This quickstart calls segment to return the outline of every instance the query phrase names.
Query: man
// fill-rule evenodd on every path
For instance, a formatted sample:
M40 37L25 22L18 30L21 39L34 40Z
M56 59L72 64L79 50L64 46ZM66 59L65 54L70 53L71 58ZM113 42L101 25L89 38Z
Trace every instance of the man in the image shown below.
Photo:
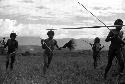
M106 42L110 42L111 40L111 43L109 47L108 58L108 63L105 69L104 78L105 80L107 76L107 74L108 72L111 67L112 63L113 60L115 56L116 56L116 57L118 61L119 67L120 65L119 71L119 75L123 73L124 65L123 59L122 58L121 45L125 44L123 40L122 41L123 33L122 31L121 31L123 23L124 22L120 19L117 19L114 23L114 25L118 25L120 26L116 26L116 29L112 29L109 33L106 39L105 40Z
M16 40L15 39L17 35L15 34L17 33L11 33L10 35L10 39L8 39L6 44L5 44L4 48L8 47L8 52L6 53L8 53L7 57L6 66L6 71L9 65L9 61L11 61L10 64L10 69L13 70L13 65L15 61L15 54L18 48L18 41Z
M104 48L104 44L103 46L100 44L100 38L98 37L97 36L94 40L94 44L88 43L91 45L93 53L93 57L94 63L93 62L94 66L94 70L95 68L96 70L97 64L98 59L100 59L100 52L102 49L103 48Z
M1 54L4 54L5 49L4 51L4 45L6 44L5 39L4 37L2 41L1 42L1 46L2 44L1 49Z
M5 38L3 38L2 43L4 46L5 44Z
M60 49L58 45L56 40L52 38L54 37L54 31L51 30L47 32L48 38L44 40L42 39L41 41L42 47L44 50L44 54L43 55L44 61L43 72L45 75L46 71L46 70L49 66L51 62L53 55L53 51L55 46L59 49Z

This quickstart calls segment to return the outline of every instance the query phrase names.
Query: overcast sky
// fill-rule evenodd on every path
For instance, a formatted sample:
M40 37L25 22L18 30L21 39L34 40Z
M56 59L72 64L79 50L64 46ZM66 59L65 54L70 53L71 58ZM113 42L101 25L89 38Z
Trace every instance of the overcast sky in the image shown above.
M118 18L121 18L125 23L125 0L0 0L0 36L9 36L10 33L14 30L18 35L19 36L37 36L45 38L47 36L46 34L47 30L44 29L51 28L53 28L59 29L55 31L55 38L66 38L70 37L75 38L85 38L83 37L89 38L93 38L97 36L100 37L105 37L109 31L107 28L93 29L70 30L63 30L59 28L68 27L76 27L87 26L104 25L101 23L96 19L80 5L79 6L78 1L81 3L89 10L107 25L113 25L114 21Z

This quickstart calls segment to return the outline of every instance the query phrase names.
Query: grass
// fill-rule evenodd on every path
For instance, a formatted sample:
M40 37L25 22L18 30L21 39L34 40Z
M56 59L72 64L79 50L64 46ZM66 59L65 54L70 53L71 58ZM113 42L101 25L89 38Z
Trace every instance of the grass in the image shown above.
M17 61L16 61L14 69L6 79L5 81L5 78L7 74L5 70L5 56L0 56L0 66L1 64L0 73L0 84L4 81L5 84L115 84L116 77L111 77L112 75L116 70L117 66L115 65L112 67L109 73L109 76L107 81L104 80L103 77L104 70L107 62L107 58L106 56L107 54L108 53L103 51L101 55L101 62L99 62L99 66L98 68L94 70L93 66L92 53L91 51L84 51L78 52L80 51L69 53L71 52L63 52L55 51L53 58L53 59L45 77L43 77L42 69L43 65L42 64L43 60L42 55L41 53L41 56L34 55L36 56L26 56L16 57Z

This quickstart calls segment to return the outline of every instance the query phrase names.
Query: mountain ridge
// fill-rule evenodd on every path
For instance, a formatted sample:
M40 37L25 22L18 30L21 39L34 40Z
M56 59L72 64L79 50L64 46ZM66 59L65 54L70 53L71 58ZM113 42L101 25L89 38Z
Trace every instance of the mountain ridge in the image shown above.
M31 45L41 46L40 40L41 42L40 37L17 37L16 40L18 41L19 45L23 46L21 45L25 46L23 45L27 46L31 46L29 45L33 46ZM93 40L95 39L82 38L78 38L80 39L74 39L76 45L75 48L78 49L85 49L86 50L91 49L91 46L88 44L89 43L93 43ZM61 47L71 39L73 38L63 38L61 39L56 39L59 46ZM101 44L105 46L104 50L107 50L110 43L111 42L105 42L105 38L100 38L101 40ZM9 37L4 37L6 38L5 42ZM1 40L3 37L0 37ZM88 42L87 44L85 41L86 41ZM84 40L85 40L84 42L83 40Z

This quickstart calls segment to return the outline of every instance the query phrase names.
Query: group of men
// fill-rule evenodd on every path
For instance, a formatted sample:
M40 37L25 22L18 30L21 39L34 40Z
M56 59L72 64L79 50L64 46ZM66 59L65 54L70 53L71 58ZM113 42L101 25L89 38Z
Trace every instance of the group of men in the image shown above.
M111 40L111 45L109 47L108 57L108 61L107 65L105 69L104 77L105 79L107 78L107 74L109 70L111 67L113 59L116 57L118 61L119 66L120 66L119 70L119 74L123 74L124 64L122 50L122 46L125 45L125 42L123 40L123 32L121 31L123 23L124 22L120 19L117 19L114 23L114 25L118 25L116 27L116 29L112 29L109 33L106 39L105 40L106 42L110 42ZM47 33L48 37L47 39L43 39L41 40L42 48L44 49L44 53L43 56L44 60L43 73L45 74L48 67L49 69L49 66L51 62L53 55L53 51L55 46L60 50L62 49L60 48L64 48L68 47L72 49L71 47L73 47L72 44L72 42L69 42L67 43L62 47L59 47L56 40L52 37L54 37L54 31L48 31ZM18 42L19 41L15 40L16 36L17 36L16 33L11 33L10 35L10 39L8 39L6 44L5 44L4 48L8 47L8 54L6 64L6 69L8 68L9 62L9 58L11 58L10 69L13 69L13 65L15 60L15 54L18 48ZM96 68L97 64L97 58L99 55L100 50L105 46L100 47L99 49L95 47L100 46L101 46L100 41L100 39L99 38L95 38L94 43L95 44L90 44L92 47L93 52L94 68Z
M109 70L111 67L113 59L116 57L120 68L119 67L118 75L122 75L123 74L124 66L124 61L123 57L122 48L125 44L124 40L123 39L123 31L121 31L123 23L124 22L120 19L117 19L114 23L115 26L116 24L116 28L111 30L110 31L108 35L105 40L107 42L111 42L110 47L109 45L108 57L108 61L107 65L105 69L104 78L105 79L107 78L107 74ZM53 55L52 55L54 48L54 46L56 46L58 47L57 48L61 49L57 46L57 43L56 40L53 39L54 33L54 31L49 31L47 34L49 38L44 40L44 43L42 39L42 45L44 48L42 49L45 49L44 54L44 69L47 66L48 69L50 63ZM105 46L101 46L100 41L101 40L97 37L96 39L95 37L94 44L90 44L92 47L93 52L94 68L96 68L97 64L97 59L99 55L100 50ZM45 74L46 70L46 69L43 70ZM49 46L45 48L44 46ZM96 47L100 46L100 48L98 48ZM48 61L45 60L48 59Z
M112 65L112 62L114 58L116 58L118 62L119 66L119 69L117 75L124 75L123 70L124 70L125 56L125 52L124 54L125 50L125 46L124 48L125 42L125 37L123 40L123 31L121 31L123 23L124 22L120 19L117 19L114 23L115 26L116 24L116 28L111 30L110 31L108 35L105 40L107 42L111 42L110 47L109 45L108 57L108 61L107 65L105 69L104 75L104 79L108 78L107 77L107 74L109 71ZM94 41L94 44L91 44L90 42L90 44L92 47L93 52L94 68L98 67L97 66L97 61L100 57L100 52L102 48L104 48L104 44L103 46L100 44L100 40L97 36Z

